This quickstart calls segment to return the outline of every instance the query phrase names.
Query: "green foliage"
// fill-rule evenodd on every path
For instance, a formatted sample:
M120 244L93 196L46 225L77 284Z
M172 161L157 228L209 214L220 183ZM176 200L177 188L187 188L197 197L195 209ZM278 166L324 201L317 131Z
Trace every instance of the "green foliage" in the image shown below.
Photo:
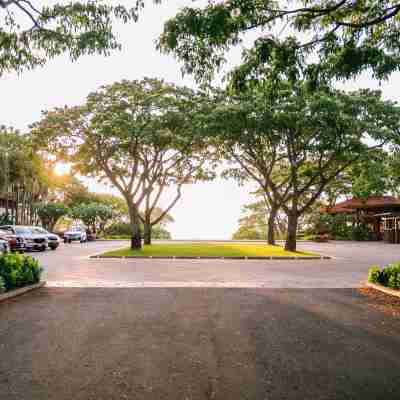
M43 159L33 150L30 136L21 133L11 128L0 126L0 191L3 197L8 197L8 213L5 217L10 219L16 224L31 224L36 220L36 216L32 206L33 204L47 199L49 194L51 185L49 177L50 171L49 167Z
M290 78L290 68L275 81L259 80L239 94L230 96L222 95L216 99L208 114L208 120L204 125L205 132L213 137L220 152L229 162L235 162L239 167L234 171L241 180L247 179L256 182L265 195L273 197L273 201L288 215L288 245L292 251L296 245L294 240L299 217L308 212L318 200L329 184L361 157L366 157L389 142L398 140L400 109L397 104L390 101L384 101L379 91L363 90L348 93L326 86L310 91L305 80Z
M9 290L33 284L39 282L42 270L37 260L29 256L11 253L0 256L0 277L3 279L6 290Z
M365 241L376 240L375 234L374 233L367 225L363 224L359 224L355 226L354 227L352 231L352 239L358 241Z
M370 282L380 284L395 290L400 290L400 263L394 263L390 264L382 269L379 268L379 266L372 266L369 271L368 280Z
M352 218L345 214L340 214L332 215L325 213L317 212L313 217L310 222L310 226L308 228L307 233L312 235L325 234L329 234L333 239L338 240L352 240L354 236L353 233Z
M5 282L2 276L0 276L0 294L5 292L6 290Z
M379 266L371 266L368 273L368 281L372 283L379 283L380 281L381 271Z
M103 236L110 239L127 239L131 237L132 233L131 227L128 223L124 222L114 222L107 227L104 231ZM159 225L152 226L152 239L163 239L167 240L171 239L171 234L163 226ZM141 226L141 231L143 231L143 226Z
M114 20L125 22L137 19L137 11L142 2L138 1L136 7L128 9L121 5L107 5L98 0L90 1L81 1L61 2L51 5L41 4L34 4L29 1L18 0L14 1L0 0L0 77L7 72L30 69L38 65L42 65L49 59L66 52L73 61L83 55L97 53L108 55L111 50L121 48L114 35L112 25Z
M237 231L233 234L232 239L235 240L266 240L267 235L266 230L262 231L261 230L256 228L257 227L244 226L240 226Z
M112 220L114 217L114 212L112 208L106 205L97 203L92 203L88 204L81 204L74 207L69 211L69 216L74 219L78 219L82 221L87 226L91 228L95 231L99 230L103 231L108 221Z
M94 177L101 181L107 181L116 188L127 203L131 225L134 229L132 242L134 246L140 246L139 227L140 221L149 225L159 224L180 198L182 186L196 182L212 179L215 175L209 146L205 138L198 134L194 116L199 114L202 101L201 96L190 89L169 84L157 79L146 78L140 81L123 81L102 87L96 92L90 94L83 106L58 109L44 113L43 120L33 126L32 134L37 144L60 157L73 163L74 167L83 175ZM161 213L156 213L158 203L162 201L168 189L176 194L169 198L168 206Z
M130 237L131 233L132 233L131 228L129 224L125 222L119 222L119 221L111 224L105 229L104 234L106 237L115 236L123 236Z
M52 231L60 218L68 214L69 210L67 206L61 203L47 203L41 204L36 205L36 211L44 227L49 230Z
M233 76L235 81L250 80L260 75L271 78L279 75L280 71L296 64L296 59L301 56L309 60L302 70L310 82L321 81L332 77L343 78L353 78L369 68L378 79L385 79L394 71L398 70L400 65L398 32L400 28L399 16L400 6L396 0L329 1L323 0L271 0L255 1L232 0L224 2L207 2L204 7L191 6L181 9L176 16L166 23L158 44L161 50L173 54L184 63L183 70L187 73L194 74L198 80L211 79L215 73L221 69L226 60L226 55L231 48L242 43L246 34L257 35L251 48L244 52L242 65L238 67ZM296 73L291 78L296 79Z
M11 215L4 213L0 215L0 225L14 225L15 223L15 217L14 219Z
M368 241L377 239L375 234L371 228L367 225L362 223L354 224L354 215L340 214L333 215L325 213L317 213L314 217L307 233L313 235L323 234L327 233L335 240L345 240Z

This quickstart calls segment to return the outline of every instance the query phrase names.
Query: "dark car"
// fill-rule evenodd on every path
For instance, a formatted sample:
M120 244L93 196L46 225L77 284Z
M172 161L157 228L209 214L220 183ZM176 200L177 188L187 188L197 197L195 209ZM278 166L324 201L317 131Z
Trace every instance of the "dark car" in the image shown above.
M0 238L1 240L5 240L8 242L10 250L13 252L18 251L22 252L23 250L24 252L25 246L24 239L13 234L9 231L0 229Z
M36 227L31 227L32 231L38 234L46 235L48 240L48 247L52 250L56 250L59 246L61 242L61 238L57 235L48 231L43 228L34 226Z
M48 240L46 235L37 233L31 229L37 227L14 225L5 225L0 227L0 229L11 233L24 240L25 250L34 250L45 251L48 245Z

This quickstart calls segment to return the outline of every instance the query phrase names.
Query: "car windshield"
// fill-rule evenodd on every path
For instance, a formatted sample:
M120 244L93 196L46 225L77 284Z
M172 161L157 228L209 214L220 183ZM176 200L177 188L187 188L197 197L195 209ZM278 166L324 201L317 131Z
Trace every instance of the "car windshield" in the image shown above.
M32 230L30 228L26 227L15 227L15 230L16 234L20 235L27 234L31 234L32 232Z
M49 232L42 228L38 227L34 227L32 229L31 227L31 231L34 233L39 234L48 234Z

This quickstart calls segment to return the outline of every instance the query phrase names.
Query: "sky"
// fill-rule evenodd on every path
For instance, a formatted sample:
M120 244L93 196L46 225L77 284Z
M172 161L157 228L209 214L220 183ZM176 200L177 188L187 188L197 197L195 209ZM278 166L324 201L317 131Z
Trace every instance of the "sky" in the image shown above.
M164 22L175 15L181 7L193 4L191 0L168 0L159 5L149 4L141 14L138 23L115 24L115 32L119 41L122 45L122 50L113 52L110 57L96 56L86 56L73 63L65 56L61 56L48 62L44 67L30 71L26 71L19 75L13 74L0 78L0 125L12 126L22 130L27 129L28 125L40 119L41 111L55 107L71 106L83 103L87 95L101 86L125 79L131 80L146 77L162 78L168 82L195 87L193 79L189 76L182 77L179 62L170 56L160 54L155 47L155 42L162 31ZM238 227L237 221L241 216L241 207L254 199L251 194L256 186L250 185L240 187L232 180L217 179L212 182L198 184L185 187L182 198L171 212L175 222L167 225L174 239L229 239ZM338 85L342 88L352 90L361 87L382 89L385 99L400 100L400 73L392 74L390 81L380 84L365 74L356 81ZM227 69L239 62L242 49L238 47L229 54ZM92 181L86 181L91 190L102 192L107 191L117 193L110 188L100 185ZM132 4L132 0L128 0L124 2L128 6Z

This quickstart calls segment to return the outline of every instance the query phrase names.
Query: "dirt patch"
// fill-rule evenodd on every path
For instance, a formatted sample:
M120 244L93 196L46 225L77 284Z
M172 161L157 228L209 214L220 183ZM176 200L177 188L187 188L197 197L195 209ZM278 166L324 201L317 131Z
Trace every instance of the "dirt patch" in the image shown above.
M360 288L359 292L367 298L367 304L372 307L392 316L400 317L400 298L386 294L371 288Z

